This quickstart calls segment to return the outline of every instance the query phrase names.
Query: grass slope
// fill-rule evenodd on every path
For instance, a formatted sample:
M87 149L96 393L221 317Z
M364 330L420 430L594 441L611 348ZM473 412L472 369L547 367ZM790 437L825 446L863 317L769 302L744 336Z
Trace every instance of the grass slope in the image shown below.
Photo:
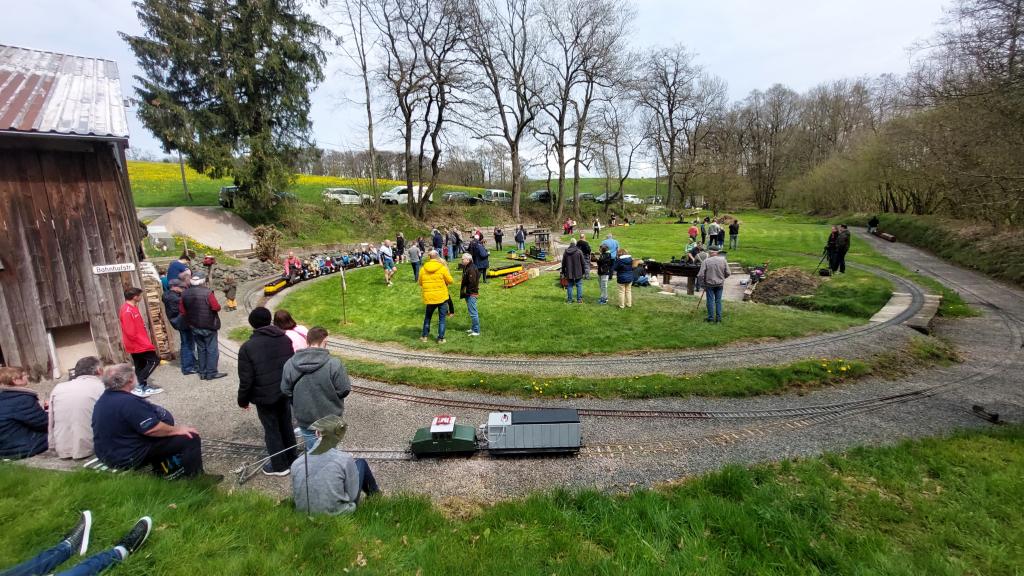
M168 482L140 475L120 476L91 472L59 473L5 464L0 469L0 519L5 529L0 544L0 566L10 566L55 543L75 519L76 510L91 509L95 519L92 551L111 545L139 515L152 514L156 528L144 548L115 570L120 574L194 575L199 574L423 574L589 575L594 574L959 574L1014 575L1024 563L1024 429L1010 427L879 448L858 448L847 453L745 468L736 466L660 489L613 497L591 491L559 490L492 505L457 502L442 509L419 497L393 496L369 500L351 516L306 518L290 506L250 492L230 494L189 482Z

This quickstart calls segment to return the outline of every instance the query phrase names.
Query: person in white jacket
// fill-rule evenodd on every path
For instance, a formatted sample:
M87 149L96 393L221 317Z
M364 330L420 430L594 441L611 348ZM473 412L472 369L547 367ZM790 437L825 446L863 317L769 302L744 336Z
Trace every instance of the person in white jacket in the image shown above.
M102 370L102 361L98 358L90 356L78 360L74 369L75 379L57 384L51 393L49 400L49 444L60 458L79 459L94 455L93 441L92 416L96 401L104 391L104 386L99 376Z

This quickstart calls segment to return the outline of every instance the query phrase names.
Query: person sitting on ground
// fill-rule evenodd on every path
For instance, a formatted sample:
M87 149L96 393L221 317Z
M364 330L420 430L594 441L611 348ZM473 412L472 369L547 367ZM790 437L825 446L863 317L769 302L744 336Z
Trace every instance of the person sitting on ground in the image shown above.
M389 287L393 286L392 279L396 269L394 258L394 254L392 249L390 240L385 239L383 242L380 252L380 256L381 264L384 269L384 278L387 286Z
M117 469L137 469L149 464L157 475L166 475L169 471L172 476L196 477L203 474L202 445L198 431L190 426L177 425L170 411L130 393L137 383L133 368L130 364L116 364L105 368L101 377L105 390L95 404L92 421L95 454L106 466ZM217 481L223 477L211 476ZM168 465L169 460L178 468Z
M706 322L721 322L722 316L722 299L725 279L730 276L729 268L725 257L721 255L715 245L709 248L710 255L702 264L697 276L699 282L704 288L704 292L706 296L707 314Z
M238 354L238 368L239 384L237 401L240 408L248 410L251 403L255 405L258 418L263 428L266 447L270 459L263 467L262 472L267 475L280 476L287 475L291 463L298 455L295 449L296 440L292 423L292 413L289 399L282 394L281 384L284 365L294 355L293 344L284 330L278 325L271 325L271 312L266 307L255 307L249 315L248 321L253 330L252 336L240 348ZM286 311L278 310L279 316L282 312L294 327L294 323Z
M692 243L696 243L696 239L698 234L699 234L698 221L694 220L688 230L688 235Z
M867 226L869 234L875 234L878 232L878 228L880 223L878 216L874 215L868 222L868 226Z
M436 250L431 250L428 254L428 259L424 264L419 277L418 283L420 287L422 300L425 306L425 312L421 339L422 343L428 340L432 318L435 310L439 311L439 325L437 342L441 344L445 343L446 323L450 305L450 296L447 287L454 281L446 264L440 259ZM471 245L476 243L475 239Z
M2 572L3 576L30 576L46 574L52 574L55 569L76 554L84 557L88 549L92 524L92 512L88 510L81 512L78 523L58 544L42 552L30 560ZM93 555L79 563L69 570L61 572L58 576L90 576L97 575L112 566L125 560L142 546L152 529L152 519L144 515L133 526L118 542L114 547Z
M310 426L319 434L319 443L304 457L293 462L291 467L293 500L297 509L307 513L337 515L355 512L363 493L370 497L381 493L368 463L363 459L354 459L351 454L338 449L346 431L346 426L340 417L331 416L319 420Z
M28 388L28 373L18 366L0 367L0 457L17 459L30 457L46 451L48 447L48 417L45 409L40 404L37 392Z
M479 293L479 272L473 264L471 255L465 252L461 258L461 262L460 266L463 270L460 288L460 298L466 300L468 311L471 321L471 327L468 331L470 336L480 336L480 328L478 310L477 305Z
M315 433L310 429L310 425L320 418L330 415L344 416L344 401L351 391L351 383L341 360L332 356L327 349L328 341L328 333L325 328L317 326L310 329L307 335L308 347L297 351L285 364L282 371L281 392L292 400L295 420L298 424L307 448L311 447L315 440Z
M280 309L274 313L273 320L273 325L285 332L290 341L295 352L308 347L307 339L308 329L302 325L298 325L288 310Z
M98 357L88 356L79 360L74 367L74 379L57 384L51 392L49 402L49 443L59 458L81 459L93 454L92 416L95 404L104 391L104 386L99 376L102 372L102 363Z
M684 252L684 261L688 263L693 263L696 259L696 255L697 251L696 249L699 245L695 239L696 238L691 238L691 240L686 246Z

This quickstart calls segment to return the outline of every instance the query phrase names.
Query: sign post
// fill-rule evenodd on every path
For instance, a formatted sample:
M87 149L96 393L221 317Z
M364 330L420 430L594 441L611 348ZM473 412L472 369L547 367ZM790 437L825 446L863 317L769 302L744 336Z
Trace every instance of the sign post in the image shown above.
M92 269L94 274L98 275L112 273L132 272L136 270L136 265L130 262L128 263L101 265L93 266Z

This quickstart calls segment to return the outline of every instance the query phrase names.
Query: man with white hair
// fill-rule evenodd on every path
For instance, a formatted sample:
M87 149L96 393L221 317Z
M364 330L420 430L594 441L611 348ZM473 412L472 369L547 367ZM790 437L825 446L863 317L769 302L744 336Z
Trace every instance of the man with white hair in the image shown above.
M388 287L392 287L392 278L395 272L394 254L391 246L391 242L388 238L383 241L379 252L381 265L384 269L384 275L386 284Z
M722 298L725 280L730 274L728 264L724 256L720 255L718 245L711 245L708 250L709 256L701 265L697 275L697 279L700 285L704 286L704 292L706 296L707 314L706 322L720 323L722 316Z
M613 234L610 232L606 235L606 239L600 244L608 247L610 255L611 253L614 259L618 255L619 243L613 238Z
M191 279L189 288L182 294L179 306L179 311L192 331L197 349L197 368L201 380L210 380L226 377L226 373L218 371L219 351L217 337L221 324L218 314L221 307L214 294L206 285L206 278L201 274L196 274Z
M96 455L105 465L117 469L135 469L149 464L157 474L170 474L193 477L203 473L201 440L195 427L177 425L172 415L165 409L131 393L136 381L133 367L127 363L106 367L101 377L105 390L95 404L92 419L93 438Z
M49 444L60 458L80 459L93 454L92 416L95 404L104 391L104 386L99 377L102 372L102 361L93 355L79 359L74 368L74 379L57 384L51 393L49 401Z
M466 300L468 311L471 321L471 327L468 331L470 336L480 336L480 331L479 316L477 306L477 302L479 294L479 270L474 266L472 254L464 253L461 258L461 266L463 270L460 289L460 298Z

